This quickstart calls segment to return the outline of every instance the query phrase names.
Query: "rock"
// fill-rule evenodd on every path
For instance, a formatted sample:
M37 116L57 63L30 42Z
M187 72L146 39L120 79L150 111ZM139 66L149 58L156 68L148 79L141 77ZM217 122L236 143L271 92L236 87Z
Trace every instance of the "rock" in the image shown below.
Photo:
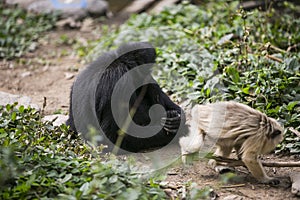
M94 15L98 16L102 16L106 14L109 9L108 9L109 7L107 1L101 0L87 0L87 9L88 13Z
M75 74L69 73L65 73L65 78L66 80L70 80L74 78Z
M31 106L29 107L34 108L39 111L39 106L31 102L31 98L27 96L16 95L8 93L2 92L0 90L0 105L2 105L4 106L8 104L12 104L16 102L18 102L18 106L23 105L25 107Z
M70 17L76 20L84 18L90 15L99 16L105 16L108 11L108 4L106 1L102 0L39 0L29 4L26 8L27 10L32 11L38 13L47 13L58 12L60 13L62 18L68 18Z
M68 17L68 18L57 21L56 24L57 27L64 27L77 28L81 27L81 22L79 22L74 19L70 17Z
M59 126L63 124L67 121L68 117L68 115L56 114L52 115L48 115L43 117L42 120L44 122L49 121L53 121L53 126Z
M93 28L93 20L91 18L87 18L83 20L82 25L80 29L81 32L92 32Z
M28 77L32 75L33 74L29 71L27 71L20 74L21 79L22 78Z

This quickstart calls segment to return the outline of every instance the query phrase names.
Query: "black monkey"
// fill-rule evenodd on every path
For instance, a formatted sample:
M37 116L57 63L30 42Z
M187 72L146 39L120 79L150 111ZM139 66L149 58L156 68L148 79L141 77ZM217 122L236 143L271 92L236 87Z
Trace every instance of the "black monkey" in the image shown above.
M101 143L108 144L108 151L111 151L114 145L119 142L121 150L132 152L138 152L142 150L150 149L167 145L175 138L179 138L178 132L186 132L180 129L185 130L185 119L184 114L181 108L169 99L169 98L161 89L151 75L151 67L155 63L156 55L155 50L149 43L141 42L124 44L116 50L108 52L101 56L80 73L73 85L71 92L69 118L67 122L71 130L82 133L87 140L88 125L103 131ZM163 107L165 111L161 113L161 108L155 107L157 104ZM121 124L117 124L116 119L117 117ZM144 130L145 125L150 129ZM128 113L130 117L128 124ZM114 116L113 111L117 112ZM124 98L129 95L128 99Z

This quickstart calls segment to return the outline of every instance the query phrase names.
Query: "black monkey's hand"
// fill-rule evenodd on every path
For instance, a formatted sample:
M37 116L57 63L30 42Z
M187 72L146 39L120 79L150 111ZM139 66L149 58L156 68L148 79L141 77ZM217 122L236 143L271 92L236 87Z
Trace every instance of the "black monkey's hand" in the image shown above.
M167 130L167 133L175 133L177 132L180 125L181 119L181 117L177 110L171 110L167 111L167 116L162 118L161 120L161 124L163 127L166 132Z

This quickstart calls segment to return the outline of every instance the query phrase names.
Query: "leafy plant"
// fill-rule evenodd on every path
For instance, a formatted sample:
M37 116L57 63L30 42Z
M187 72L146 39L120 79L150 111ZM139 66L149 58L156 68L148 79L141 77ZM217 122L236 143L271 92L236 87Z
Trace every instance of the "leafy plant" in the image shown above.
M99 157L100 151L85 144L81 138L72 134L64 124L59 127L54 127L51 122L42 123L38 112L32 109L21 106L18 108L14 105L9 105L0 108L0 182L1 186L0 191L0 199L31 199L52 198L75 199L142 199L159 199L166 198L165 194L162 189L154 185L147 185L148 179L143 176L134 172L133 166L127 162L123 162L112 157L108 159L102 159Z
M55 23L57 19L57 15L53 14L44 14L36 15L25 11L19 8L8 8L3 5L5 4L0 4L0 58L12 59L13 58L22 56L25 52L35 50L37 45L36 41L40 38L42 33L53 28Z

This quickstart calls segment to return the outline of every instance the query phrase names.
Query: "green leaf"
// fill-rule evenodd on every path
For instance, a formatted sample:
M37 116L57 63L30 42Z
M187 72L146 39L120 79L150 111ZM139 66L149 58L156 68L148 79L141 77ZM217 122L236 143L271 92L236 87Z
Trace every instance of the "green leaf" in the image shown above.
M108 182L112 184L117 182L118 180L118 176L116 175L114 175L110 177L108 181Z
M81 191L83 195L87 195L88 193L88 191L90 187L90 183L88 182L85 183L81 186L79 190Z
M72 177L72 174L66 174L66 176L61 180L61 184L62 183L68 182Z
M231 80L235 83L239 83L240 82L240 78L238 70L233 67L229 66L226 68L226 73L230 76Z
M250 87L249 86L244 88L243 87L242 92L245 94L249 94L249 91Z
M6 105L6 110L9 112L11 110L12 106L9 104Z
M4 132L5 133L1 133L0 131L0 139L3 138L7 137L8 135L8 134Z
M300 101L292 101L294 102L290 102L287 106L287 110L289 111L292 111L296 105L300 105Z
M17 116L16 112L13 112L11 116L11 120L14 121L15 121Z
M22 104L19 108L19 112L22 113L24 112L24 106Z
M120 199L124 199L133 200L139 199L139 197L141 194L141 189L139 188L127 188L129 189L125 189L127 190L121 194Z

